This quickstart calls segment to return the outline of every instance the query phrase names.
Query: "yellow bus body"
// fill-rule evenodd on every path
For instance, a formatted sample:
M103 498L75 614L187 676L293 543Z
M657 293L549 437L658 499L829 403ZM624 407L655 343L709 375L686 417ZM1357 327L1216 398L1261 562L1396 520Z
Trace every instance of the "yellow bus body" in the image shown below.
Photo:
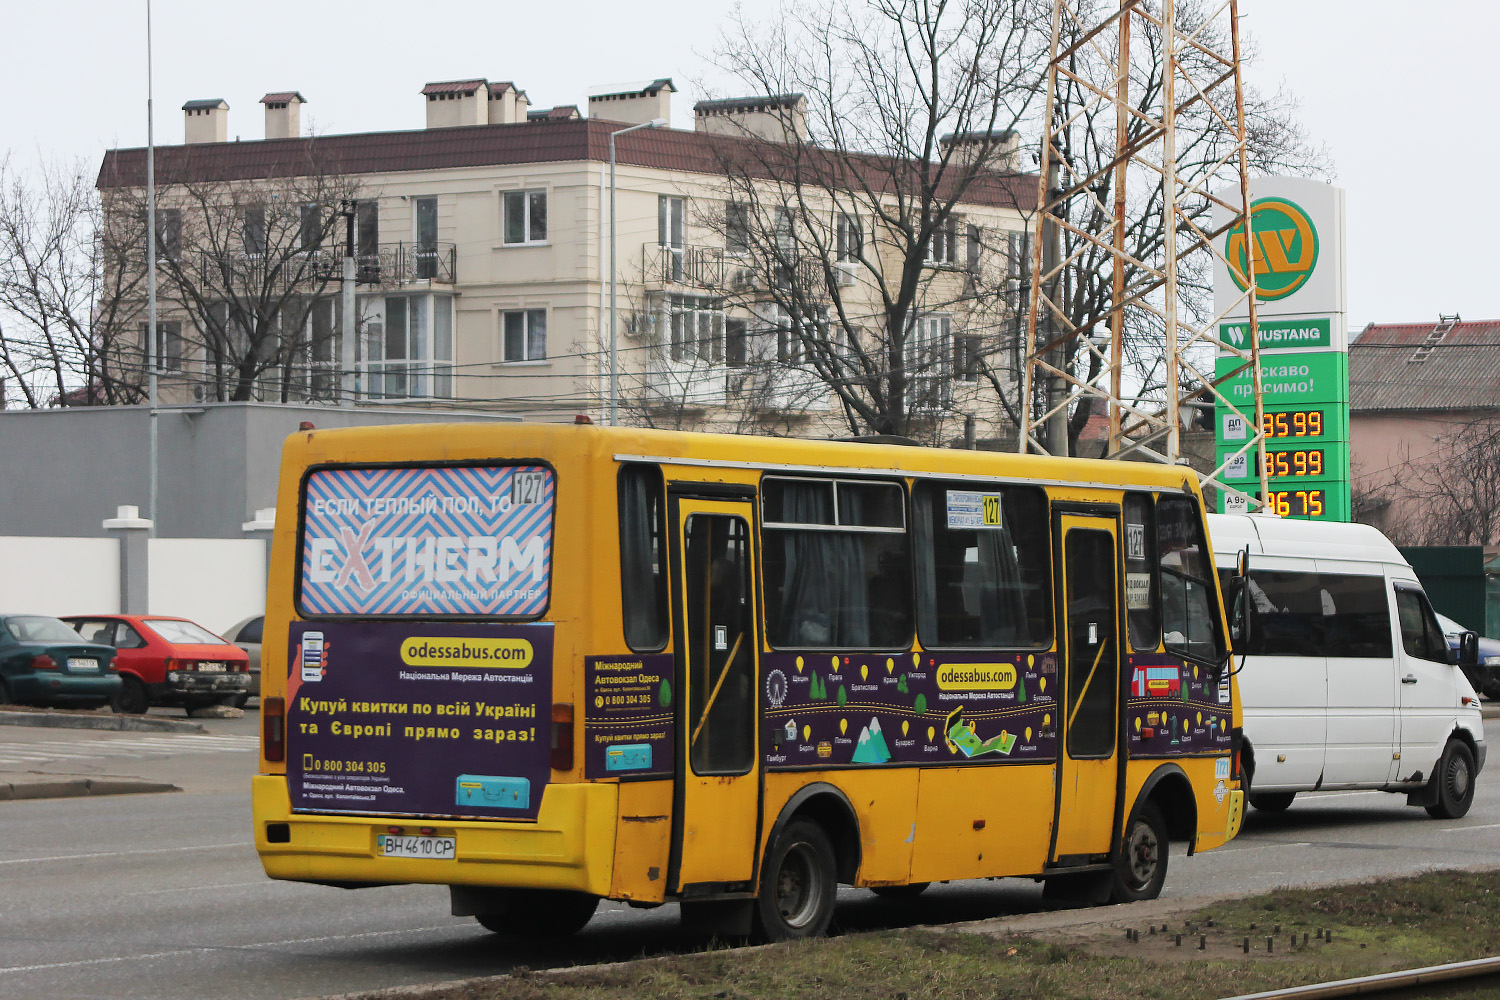
M412 883L570 890L606 898L652 904L679 897L669 879L675 843L744 830L754 850L739 859L715 858L698 847L694 864L727 872L715 880L728 898L753 893L778 822L814 786L842 798L853 812L853 841L835 843L846 883L875 887L997 876L1046 876L1065 872L1054 839L1075 829L1088 842L1135 809L1148 785L1174 775L1173 834L1196 852L1220 846L1236 833L1244 805L1227 745L1169 757L1120 754L1117 792L1092 821L1086 789L1071 809L1060 805L1073 788L1094 788L1083 766L1062 772L1056 762L935 763L753 770L754 792L726 798L707 815L678 815L677 773L646 780L586 775L584 657L633 655L623 637L618 481L622 464L660 468L664 483L758 490L764 476L881 477L910 491L917 482L1025 484L1045 491L1048 505L1084 511L1118 508L1126 493L1187 497L1203 515L1197 484L1186 470L1152 465L908 447L571 426L468 423L300 432L287 440L283 456L263 646L262 704L289 699L289 629L305 620L297 605L304 481L314 468L542 463L554 470L556 485L549 604L541 620L554 624L550 702L574 707L572 769L550 773L533 820L485 819L344 814L293 807L286 761L262 758L253 789L255 843L269 877L349 886ZM381 857L376 840L393 828L455 839L453 859ZM1240 731L1240 709L1231 677L1224 726ZM1216 589L1210 596L1214 629L1228 634ZM920 657L926 652L915 637L891 657ZM1058 617L1050 646L1034 652L1060 654L1063 627ZM758 657L773 653L762 627L753 639ZM680 633L674 630L665 654L681 655ZM287 757L297 754L298 732L286 733ZM757 746L765 750L764 720L756 719Z

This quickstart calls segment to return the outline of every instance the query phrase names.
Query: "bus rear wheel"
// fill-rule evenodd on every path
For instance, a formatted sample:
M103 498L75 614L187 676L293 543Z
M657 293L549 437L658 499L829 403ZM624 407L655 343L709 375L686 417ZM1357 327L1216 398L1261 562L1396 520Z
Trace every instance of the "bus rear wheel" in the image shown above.
M565 937L576 933L588 923L598 906L599 897L571 891L532 889L495 890L494 896L504 907L498 911L475 915L476 921L487 930L499 934L526 937Z
M1113 902L1131 902L1157 898L1164 883L1168 864L1168 837L1165 823L1157 806L1152 803L1144 803L1134 813L1124 836L1120 853L1115 862L1115 871L1110 895Z
M818 824L807 820L794 820L788 824L767 855L755 907L755 931L759 940L774 941L820 936L825 933L831 921L837 888L834 856L828 836Z

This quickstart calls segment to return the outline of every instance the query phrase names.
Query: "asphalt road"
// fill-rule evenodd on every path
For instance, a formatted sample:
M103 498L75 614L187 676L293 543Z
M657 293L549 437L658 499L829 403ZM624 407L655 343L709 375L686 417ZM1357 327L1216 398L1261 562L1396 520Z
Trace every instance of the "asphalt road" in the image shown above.
M310 996L496 974L522 964L533 968L624 959L701 945L679 929L675 905L644 911L607 903L579 937L553 946L508 942L448 913L446 889L431 887L391 887L354 892L266 880L250 843L247 777L254 767L254 716L206 723L214 739L169 743L148 734L12 730L0 733L0 758L30 756L30 768L138 775L176 782L183 793L0 802L0 995L12 1000L31 998L278 998ZM1474 810L1462 821L1438 821L1383 793L1329 793L1301 797L1287 813L1269 818L1251 813L1242 836L1225 848L1192 858L1173 856L1164 899L1248 893L1285 885L1310 884L1448 867L1500 864L1500 787L1493 773L1481 775ZM842 890L836 925L846 931L990 918L1039 911L1040 887L1028 881L1004 880L935 887L916 901L891 903L862 890ZM134 754L120 740L137 740Z

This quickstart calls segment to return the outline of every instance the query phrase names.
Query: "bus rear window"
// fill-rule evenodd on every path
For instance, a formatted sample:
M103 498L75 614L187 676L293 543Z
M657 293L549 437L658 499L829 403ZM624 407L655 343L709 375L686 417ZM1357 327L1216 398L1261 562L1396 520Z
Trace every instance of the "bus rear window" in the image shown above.
M348 468L318 469L309 475L303 497L299 611L308 616L535 618L549 607L555 484L553 471L543 466L466 466L460 467Z

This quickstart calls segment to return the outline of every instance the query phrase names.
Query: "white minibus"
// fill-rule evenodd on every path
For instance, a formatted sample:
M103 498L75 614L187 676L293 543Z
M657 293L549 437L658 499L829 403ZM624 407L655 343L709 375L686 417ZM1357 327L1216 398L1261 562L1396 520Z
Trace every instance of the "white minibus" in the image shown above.
M1284 519L1273 515L1208 515L1216 566L1225 582L1234 574L1240 555L1248 549L1250 573L1246 593L1225 597L1250 603L1249 635L1237 638L1235 663L1243 705L1242 771L1249 802L1261 811L1278 812L1290 806L1298 792L1340 789L1374 789L1406 794L1408 805L1423 806L1435 818L1458 818L1468 812L1486 752L1478 697L1455 660L1413 569L1385 536L1369 525ZM1461 655L1473 658L1476 639L1465 635Z

